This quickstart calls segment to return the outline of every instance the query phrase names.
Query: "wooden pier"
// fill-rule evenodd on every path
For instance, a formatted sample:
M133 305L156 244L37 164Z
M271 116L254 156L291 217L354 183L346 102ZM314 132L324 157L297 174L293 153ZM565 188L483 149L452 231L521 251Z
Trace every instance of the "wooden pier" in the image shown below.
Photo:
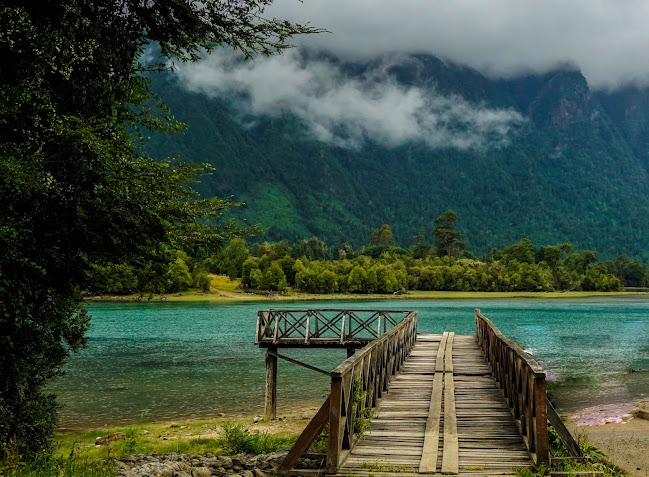
M304 346L312 340L319 346L351 347L358 350L332 372L314 369L331 376L331 393L276 471L280 474L290 472L296 462L328 424L327 474L341 476L444 474L467 476L489 476L512 475L519 468L535 464L549 465L547 424L548 416L569 447L575 444L546 398L545 373L531 356L501 334L489 320L476 310L476 336L461 336L449 331L442 334L417 334L417 312L364 310L265 310L260 312L257 330L257 343L268 349L267 356L278 356L276 349L293 345ZM267 393L274 393L268 382L277 379L270 373L267 385ZM284 327L288 331L284 342L280 330ZM313 367L284 357L299 365Z
M503 396L491 376L491 370L473 336L458 336L451 333L440 335L419 334L415 345L401 372L392 381L389 392L379 405L370 426L343 463L336 475L345 476L389 475L398 472L428 474L492 475L513 474L516 468L529 466L532 461Z

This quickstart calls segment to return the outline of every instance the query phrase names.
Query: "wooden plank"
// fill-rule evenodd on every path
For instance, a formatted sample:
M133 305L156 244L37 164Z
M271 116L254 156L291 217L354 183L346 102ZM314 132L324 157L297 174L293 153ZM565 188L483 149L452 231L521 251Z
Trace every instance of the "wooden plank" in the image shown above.
M455 399L454 382L452 373L445 373L444 411L444 441L442 465L441 472L445 474L458 474L459 460L459 447L457 429L457 421Z
M439 435L443 389L443 373L436 373L434 377L433 386L424 436L423 451L419 467L419 473L436 473L437 464L439 441Z
M453 345L455 333L451 331L448 335L444 353L444 371L447 372L453 373L454 370L453 365Z
M448 339L448 332L444 332L437 352L435 372L443 372L444 368L444 354L446 346L446 343Z

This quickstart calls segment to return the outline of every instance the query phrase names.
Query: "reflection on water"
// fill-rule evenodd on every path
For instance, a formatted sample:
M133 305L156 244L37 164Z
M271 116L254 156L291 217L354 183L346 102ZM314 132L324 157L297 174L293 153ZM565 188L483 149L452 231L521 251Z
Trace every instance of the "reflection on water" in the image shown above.
M106 303L89 306L93 317L88 348L70 359L65 376L57 380L53 387L61 406L61 427L97 426L136 421L146 417L161 419L213 416L218 413L262 412L265 373L263 353L253 343L257 309L268 304L240 304ZM461 334L473 334L475 330L473 309L478 307L509 337L536 356L553 380L548 388L556 395L559 409L570 411L603 404L627 403L649 396L649 310L649 299L612 298L585 300L533 300L354 302L318 302L279 304L283 307L327 307L412 309L419 312L419 331L433 333L451 330ZM279 361L278 397L280 405L320 401L327 391L328 382L325 376ZM345 358L345 350L285 350L286 354L323 368L332 369ZM630 369L646 371L630 373Z

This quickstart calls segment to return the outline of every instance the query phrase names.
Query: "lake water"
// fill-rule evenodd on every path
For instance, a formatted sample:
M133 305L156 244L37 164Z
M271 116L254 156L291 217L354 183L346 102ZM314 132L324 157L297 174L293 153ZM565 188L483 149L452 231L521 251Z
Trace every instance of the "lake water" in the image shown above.
M88 306L93 317L87 348L71 358L66 366L66 374L52 385L61 406L60 426L78 428L109 425L151 420L209 417L222 413L263 412L265 376L264 353L253 344L257 309L270 307L269 303L240 304L176 303L94 303ZM428 333L455 332L461 334L475 334L474 308L480 308L505 334L534 355L553 381L549 387L556 396L559 409L569 413L586 407L632 402L649 396L649 297L624 297L617 298L578 300L488 300L389 301L276 303L271 306L285 308L321 308L406 309L419 311L418 331ZM328 377L279 360L278 400L280 411L290 405L319 404L327 393ZM345 358L345 350L285 350L285 354L326 369L332 369ZM631 368L645 371L628 373Z

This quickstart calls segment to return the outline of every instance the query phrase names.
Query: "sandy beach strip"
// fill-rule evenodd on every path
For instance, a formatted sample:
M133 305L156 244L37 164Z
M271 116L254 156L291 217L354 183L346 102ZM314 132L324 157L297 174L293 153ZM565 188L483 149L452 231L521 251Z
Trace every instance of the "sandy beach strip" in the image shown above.
M638 477L649 477L649 413L649 401L643 401L639 403L635 403L598 406L584 410L571 416L569 421L574 433L581 439L585 439L606 453L610 461L622 468L632 475Z

